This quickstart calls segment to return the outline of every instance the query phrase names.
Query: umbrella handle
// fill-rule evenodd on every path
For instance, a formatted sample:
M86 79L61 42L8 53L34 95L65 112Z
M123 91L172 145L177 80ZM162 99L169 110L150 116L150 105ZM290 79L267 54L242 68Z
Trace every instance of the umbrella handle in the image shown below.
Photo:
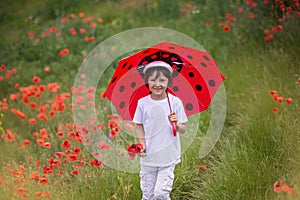
M173 135L176 137L177 132L176 127L176 122L172 122Z

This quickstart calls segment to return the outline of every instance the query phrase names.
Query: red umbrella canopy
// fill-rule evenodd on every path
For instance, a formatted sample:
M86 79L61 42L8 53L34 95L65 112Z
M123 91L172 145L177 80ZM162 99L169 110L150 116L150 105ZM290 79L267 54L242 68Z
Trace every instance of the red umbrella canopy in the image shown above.
M127 57L119 61L115 71L106 90L105 94L116 108L124 120L132 120L136 109L138 100L143 97L149 94L149 89L145 86L143 69L147 63L159 60L170 64L173 70L173 85L167 90L182 100L187 116L192 115L207 109L209 106L219 86L225 79L218 69L217 63L213 60L208 52L204 50L200 50L179 45L167 42L164 41L151 47L141 51L133 55Z

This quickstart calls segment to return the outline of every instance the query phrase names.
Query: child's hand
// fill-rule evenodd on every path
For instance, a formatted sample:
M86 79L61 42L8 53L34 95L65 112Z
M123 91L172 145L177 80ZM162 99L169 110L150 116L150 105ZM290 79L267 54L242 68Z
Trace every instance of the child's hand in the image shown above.
M142 144L142 148L140 150L140 154L139 152L140 157L146 157L146 151L145 146L146 145Z
M171 123L172 122L176 122L177 124L178 118L178 117L176 113L174 112L173 112L169 114L168 117Z

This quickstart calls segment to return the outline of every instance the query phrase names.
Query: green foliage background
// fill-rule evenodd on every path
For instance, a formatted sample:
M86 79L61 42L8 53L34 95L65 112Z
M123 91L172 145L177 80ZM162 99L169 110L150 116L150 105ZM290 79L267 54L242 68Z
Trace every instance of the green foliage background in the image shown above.
M0 99L7 98L15 91L14 84L30 85L33 76L39 76L43 83L56 82L62 85L62 91L69 91L74 82L74 78L83 58L100 42L120 32L139 27L163 27L181 32L193 38L209 51L219 64L219 68L228 79L224 83L226 89L227 107L227 116L225 126L221 137L213 151L204 159L198 159L199 145L209 125L209 113L201 114L199 134L189 149L183 156L182 162L176 169L176 177L172 194L173 199L299 199L300 165L299 84L300 70L299 66L300 58L299 17L293 17L282 22L283 30L273 34L275 40L265 41L264 30L279 26L278 19L284 16L286 12L281 10L275 0L266 4L257 0L257 7L248 6L246 1L229 0L225 2L220 0L195 0L185 1L155 0L132 1L114 0L63 1L55 0L40 1L34 0L17 0L15 1L1 1L0 6L0 62L11 68L16 67L18 71L11 79L0 81L1 94ZM137 174L129 174L112 170L104 166L100 169L92 170L84 168L86 174L69 178L59 186L46 188L51 192L54 199L115 199L140 199L139 179ZM84 11L85 16L101 17L103 20L90 35L95 36L95 42L87 43L78 35L59 38L52 35L41 39L38 44L29 39L28 32L34 30L36 37L53 26L61 30L63 35L69 34L69 28L86 26L79 20L63 25L59 22L63 17L67 17L72 13L77 14ZM18 144L10 144L0 141L1 149L0 167L2 170L0 176L4 174L6 163L22 164L26 155L43 158L48 152L32 148L26 153L18 151ZM11 128L20 135L19 142L33 131L32 127L18 120L8 110L0 120L4 129ZM276 194L273 190L273 183L279 179L299 191L294 195L283 192ZM268 92L276 89L283 97L293 97L292 105L275 102ZM225 33L221 24L226 22L226 12L235 17L235 23L229 23L230 31ZM11 198L10 190L2 187L0 191L7 200ZM67 56L60 58L57 53L64 48L69 48L70 52ZM60 121L71 119L71 112L60 115ZM208 171L202 171L197 168L203 164L207 165ZM22 103L10 102L13 107L22 108ZM51 73L45 74L44 70L45 66L51 66ZM55 130L57 124L53 121L47 128ZM293 6L293 1L282 1L287 6ZM279 107L279 113L273 114L273 107ZM247 16L252 11L255 16L252 20ZM242 15L237 12L237 8L243 8ZM106 72L108 80L113 70ZM299 13L299 8L292 8ZM270 9L272 3L275 9ZM210 26L205 25L209 20ZM90 178L86 178L87 173Z

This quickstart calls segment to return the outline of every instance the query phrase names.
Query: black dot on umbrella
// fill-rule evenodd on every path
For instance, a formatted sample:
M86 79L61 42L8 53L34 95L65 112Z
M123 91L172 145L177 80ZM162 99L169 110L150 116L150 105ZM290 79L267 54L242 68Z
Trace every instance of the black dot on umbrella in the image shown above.
M208 83L211 87L214 87L215 85L215 81L213 80L209 80Z
M134 88L136 86L136 82L132 82L131 84L131 88Z
M175 47L171 46L170 45L169 49L175 49Z
M177 86L173 86L173 90L174 92L178 92L179 88Z
M122 84L119 88L119 92L123 92L125 90L125 86L123 85Z
M205 54L203 57L203 58L208 61L210 60L209 57L208 58Z
M187 57L188 59L192 59L194 58L190 55L188 55Z
M124 101L120 102L119 107L119 108L123 109L125 106L125 102Z
M198 84L195 86L196 91L197 90L198 91L202 91L202 86Z
M142 53L146 53L145 54L149 52L149 50L146 50Z
M111 83L114 83L117 79L117 77L114 77L111 81Z
M132 66L133 65L128 66L128 70L129 70L133 67Z
M126 67L127 63L126 61L122 66L122 70L123 69Z
M189 77L193 78L195 76L193 72L189 72L188 75Z
M187 103L185 107L188 111L194 110L193 109L193 105L191 103Z
M206 66L208 65L203 62L199 63L202 65L200 66L206 67L208 67Z

